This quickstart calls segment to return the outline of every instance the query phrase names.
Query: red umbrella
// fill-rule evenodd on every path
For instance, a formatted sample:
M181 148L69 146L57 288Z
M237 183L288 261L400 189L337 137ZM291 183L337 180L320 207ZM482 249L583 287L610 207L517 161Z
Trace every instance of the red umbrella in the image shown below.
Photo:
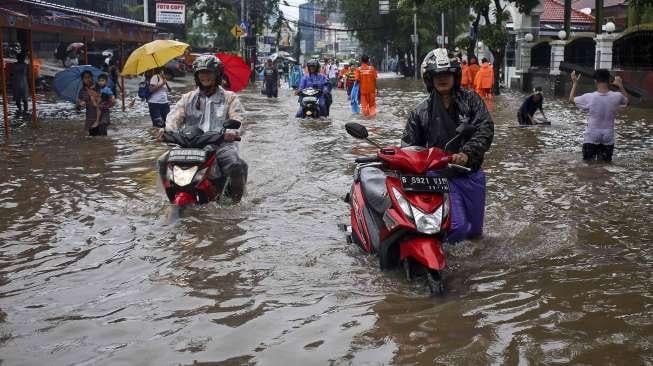
M224 53L217 53L216 55L224 65L224 71L227 78L227 83L223 83L226 89L234 92L238 92L247 86L251 73L250 67L247 64L241 57L235 55Z

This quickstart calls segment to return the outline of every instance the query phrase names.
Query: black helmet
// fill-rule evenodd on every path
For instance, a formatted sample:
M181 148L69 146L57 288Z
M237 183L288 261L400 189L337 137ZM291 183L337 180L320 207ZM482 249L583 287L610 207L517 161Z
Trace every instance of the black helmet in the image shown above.
M460 87L462 73L459 63L455 60L451 60L446 49L442 48L431 50L425 57L421 66L422 77L427 90L430 94L433 88L433 83L432 81L434 76L441 73L450 73L454 75L454 89L458 90Z
M309 71L310 74L310 69L311 67L315 67L316 72L319 72L320 70L320 64L318 60L316 59L312 59L307 62L307 68Z
M224 67L223 63L215 56L211 54L207 54L198 56L193 63L193 68L195 81L197 86L200 86L198 75L199 71L213 71L216 75L216 84L220 85L223 79Z

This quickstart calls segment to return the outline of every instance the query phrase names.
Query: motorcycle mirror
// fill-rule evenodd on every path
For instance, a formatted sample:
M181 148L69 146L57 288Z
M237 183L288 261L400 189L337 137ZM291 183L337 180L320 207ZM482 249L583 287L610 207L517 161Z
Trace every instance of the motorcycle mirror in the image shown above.
M367 139L368 137L368 132L366 128L362 125L357 123L351 122L350 123L346 123L345 128L348 134L358 139Z
M464 123L460 125L456 128L457 135L458 134L465 137L469 137L475 133L477 129L477 127L471 124L467 123Z
M241 125L241 122L236 120L230 119L223 124L223 128L226 129L239 129Z

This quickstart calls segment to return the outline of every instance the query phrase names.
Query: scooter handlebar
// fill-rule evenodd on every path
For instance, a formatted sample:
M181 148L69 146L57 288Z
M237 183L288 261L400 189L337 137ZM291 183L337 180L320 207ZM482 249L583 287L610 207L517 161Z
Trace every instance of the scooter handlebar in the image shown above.
M470 168L456 164L448 163L447 167L453 169L460 171L462 171L468 173L472 171L471 168Z
M355 162L359 164L376 162L380 160L377 156L374 156L370 157L360 157L355 159Z

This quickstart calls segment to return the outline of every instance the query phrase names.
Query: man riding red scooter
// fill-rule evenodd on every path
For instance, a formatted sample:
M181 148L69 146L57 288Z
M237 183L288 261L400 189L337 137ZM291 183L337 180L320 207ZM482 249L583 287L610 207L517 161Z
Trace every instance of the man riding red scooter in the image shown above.
M427 99L421 102L409 116L402 139L402 146L416 146L445 148L446 143L456 136L456 128L461 125L473 125L476 129L471 135L456 140L448 147L448 151L457 151L452 157L453 163L469 167L472 174L462 175L450 180L452 190L451 195L452 214L454 219L448 237L448 242L457 242L462 240L481 236L483 231L485 199L485 174L481 168L485 154L492 144L494 133L494 123L481 97L473 91L461 88L461 69L458 62L449 58L447 50L440 48L429 52L422 63L422 75L426 88L430 95Z
M367 131L363 126L351 123L346 126L348 132L354 137L366 139L380 148L376 157L356 159L358 165L354 175L354 182L346 200L351 204L352 239L366 251L378 253L382 269L402 264L408 278L423 274L432 293L442 293L444 289L443 271L446 266L442 244L480 236L482 232L485 200L485 177L480 167L493 138L493 123L482 100L476 93L460 88L460 67L450 60L445 49L437 49L429 52L422 65L422 75L430 96L410 114L402 140L402 147L381 148L367 137Z

